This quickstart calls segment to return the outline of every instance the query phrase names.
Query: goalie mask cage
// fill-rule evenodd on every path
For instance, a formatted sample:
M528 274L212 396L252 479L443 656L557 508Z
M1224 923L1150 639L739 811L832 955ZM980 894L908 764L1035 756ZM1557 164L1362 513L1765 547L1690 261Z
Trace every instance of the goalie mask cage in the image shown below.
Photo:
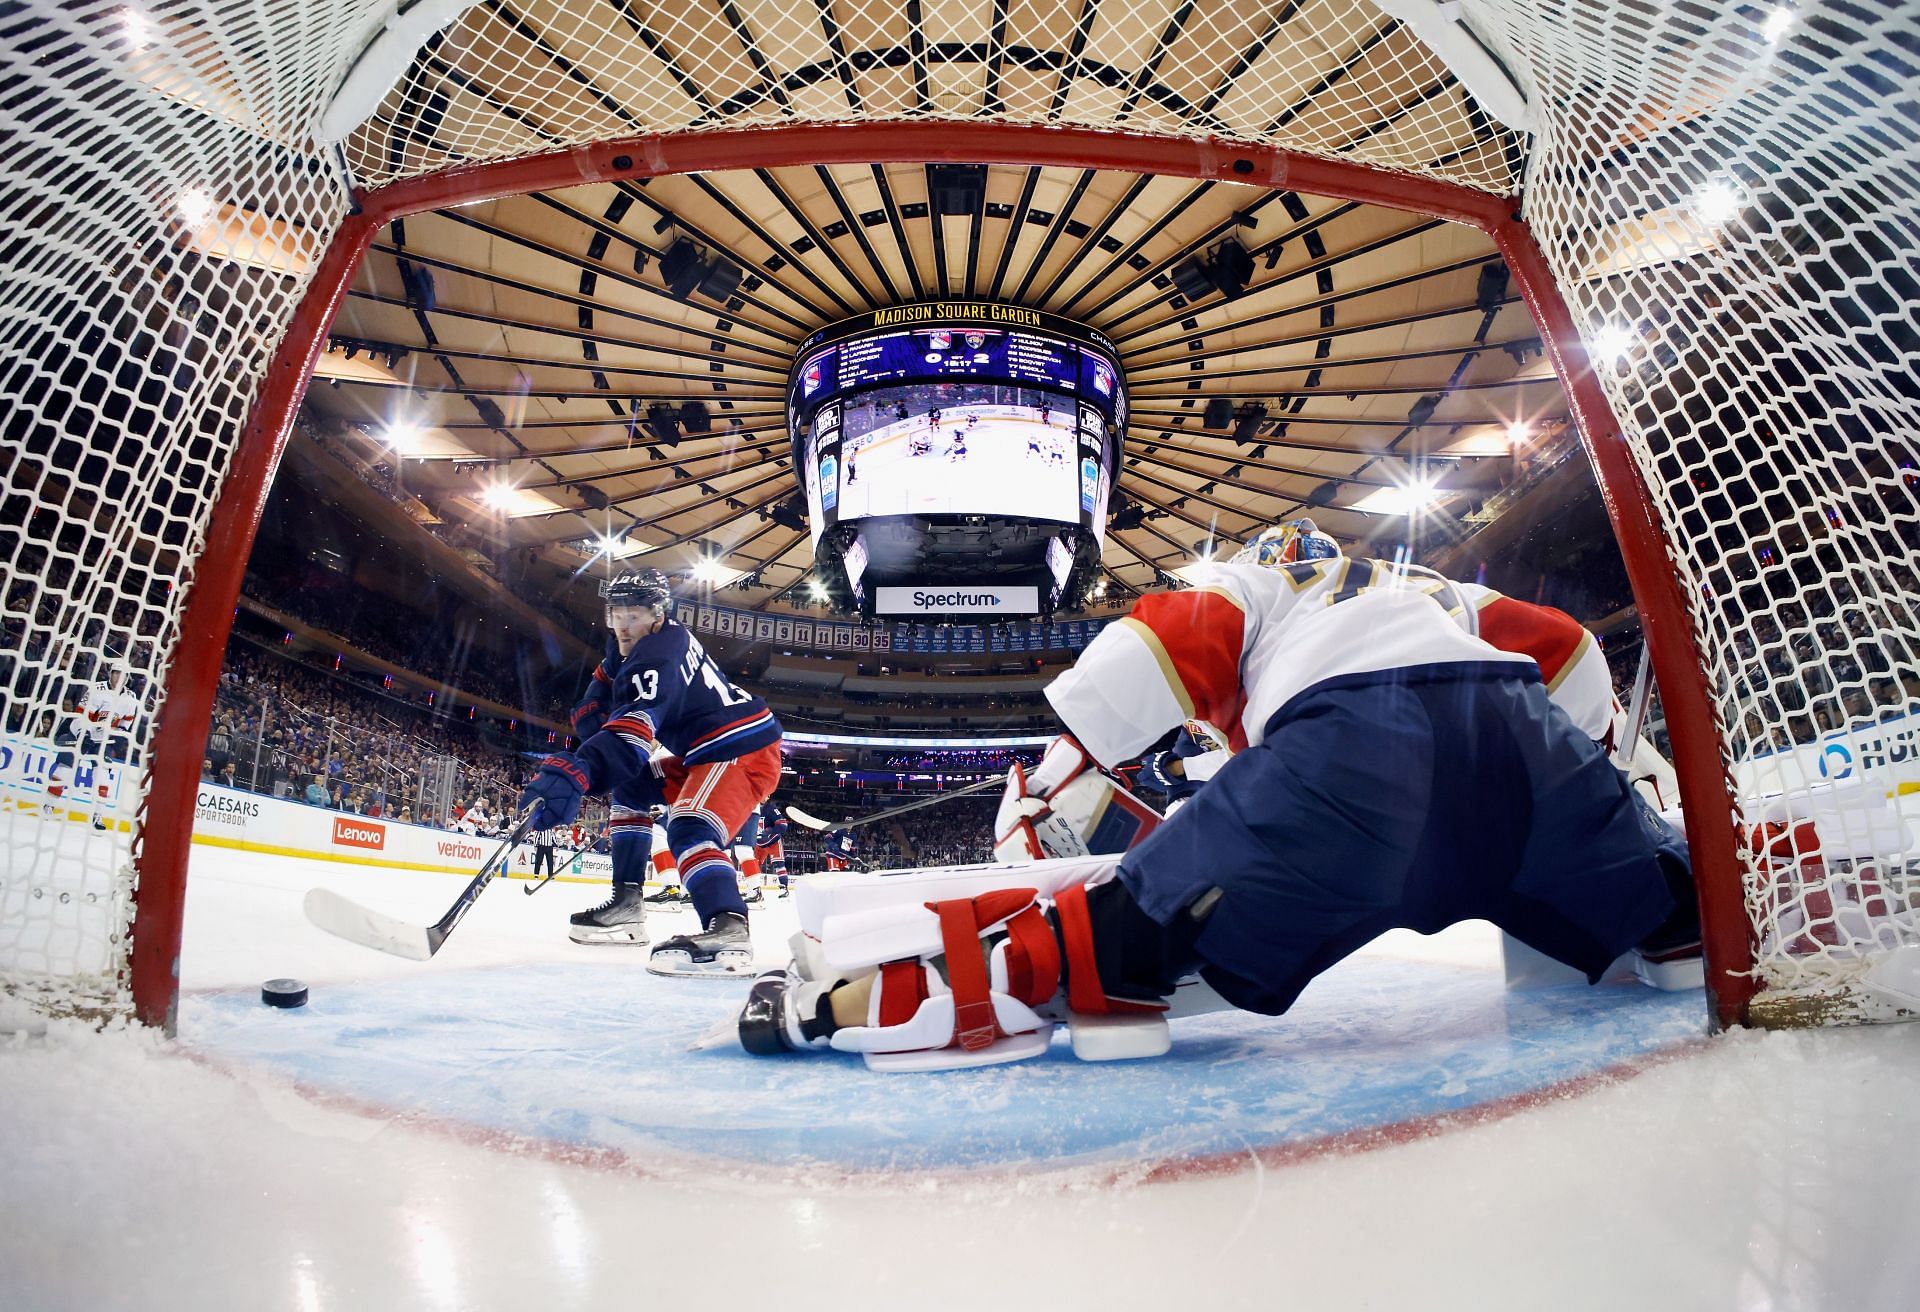
M2 9L7 156L0 357L5 414L5 846L0 965L10 991L172 1023L189 837L223 645L268 485L332 317L375 230L404 215L473 200L623 177L788 165L949 161L1106 168L1281 187L1438 216L1484 229L1507 260L1570 401L1617 533L1652 657L1706 912L1712 1007L1720 1023L1872 1019L1893 1014L1856 984L1863 968L1910 941L1914 883L1881 817L1920 697L1916 501L1920 14L1890 0L1754 5L1672 0L940 0L423 0L400 13L390 0L44 0ZM119 665L146 706L122 763L92 762L119 790L123 828L41 823L39 786L72 690ZM1822 763L1851 762L1846 805L1818 810Z

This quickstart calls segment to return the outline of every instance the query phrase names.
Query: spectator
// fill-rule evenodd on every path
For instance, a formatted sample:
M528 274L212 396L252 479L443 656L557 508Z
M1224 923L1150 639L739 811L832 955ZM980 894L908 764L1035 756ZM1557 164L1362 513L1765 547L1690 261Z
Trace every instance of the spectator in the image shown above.
M310 805L324 807L328 805L329 801L324 779L320 775L316 774L311 777L305 791L305 801Z

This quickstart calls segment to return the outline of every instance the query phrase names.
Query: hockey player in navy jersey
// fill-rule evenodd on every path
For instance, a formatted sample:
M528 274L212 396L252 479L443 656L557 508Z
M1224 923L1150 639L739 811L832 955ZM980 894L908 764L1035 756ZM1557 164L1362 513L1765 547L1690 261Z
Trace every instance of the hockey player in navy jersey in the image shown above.
M850 829L839 829L829 832L823 843L824 868L828 871L844 871L850 869L856 846L855 838Z
M1228 1006L1279 1015L1315 976L1390 927L1429 932L1478 917L1596 980L1629 948L1655 955L1698 931L1685 845L1635 793L1592 736L1547 695L1539 660L1477 636L1473 602L1451 581L1324 552L1272 554L1279 532L1263 536L1192 589L1146 596L1045 690L1067 730L1029 776L1015 767L996 828L1001 859L1062 857L1023 866L927 872L929 883L889 880L887 909L837 917L849 938L826 937L807 961L757 982L738 1024L742 1045L761 1054L820 1045L867 1054L870 1065L911 1069L1020 1059L1044 1052L1052 1022L1087 1020L1088 1049L1104 1058L1166 1051L1165 1012ZM1226 730L1233 754L1181 810L1113 847L1090 841L1124 799L1103 775L1194 719ZM1073 836L1072 815L1087 821L1077 854L1047 839Z
M658 570L645 570L616 577L606 586L608 649L574 718L583 742L577 753L550 755L521 795L520 805L540 804L535 827L571 823L586 792L611 794L615 874L609 902L572 918L575 940L645 942L643 882L649 862L652 829L646 810L659 798L668 803L667 840L703 930L655 945L648 970L669 976L743 972L752 964L747 917L728 843L779 781L781 726L761 699L732 685L690 631L666 615L671 603L671 583Z
M771 799L762 803L757 816L758 825L754 840L754 852L763 872L774 874L783 897L789 889L789 870L784 851L784 836L790 826L789 821Z

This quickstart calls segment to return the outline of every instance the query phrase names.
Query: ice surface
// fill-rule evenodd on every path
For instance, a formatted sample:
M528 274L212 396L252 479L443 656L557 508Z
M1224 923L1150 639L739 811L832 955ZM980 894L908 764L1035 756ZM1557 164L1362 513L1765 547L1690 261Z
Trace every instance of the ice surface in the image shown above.
M1920 1282L1913 1223L1920 1200L1920 1035L1911 1026L1696 1040L1700 1002L1626 989L1502 995L1488 931L1390 939L1316 984L1290 1018L1208 1017L1175 1023L1175 1051L1162 1062L1092 1068L1064 1054L997 1071L880 1077L843 1058L758 1063L729 1052L685 1053L685 1041L732 1007L745 985L647 977L639 952L566 943L564 915L601 897L597 886L496 884L432 963L407 963L330 939L300 920L300 897L317 884L423 923L446 909L462 880L197 849L189 902L180 1042L61 1025L0 1050L0 1304L8 1308L579 1308L743 1301L795 1308L966 1307L1004 1296L1068 1307L1912 1308ZM260 1006L259 981L284 974L309 981L314 1002L292 1013ZM755 930L767 958L780 956L778 903Z

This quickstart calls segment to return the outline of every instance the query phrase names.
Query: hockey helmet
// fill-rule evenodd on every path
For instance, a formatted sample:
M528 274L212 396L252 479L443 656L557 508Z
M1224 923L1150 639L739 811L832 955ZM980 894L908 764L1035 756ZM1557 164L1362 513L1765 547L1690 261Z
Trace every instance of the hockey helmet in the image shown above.
M656 569L643 569L620 574L602 584L602 594L607 608L648 608L665 615L672 598L671 582L664 573Z
M1337 558L1341 554L1338 544L1329 536L1319 531L1313 519L1301 518L1269 527L1245 544L1231 559L1232 564L1253 564L1274 567L1305 561Z

